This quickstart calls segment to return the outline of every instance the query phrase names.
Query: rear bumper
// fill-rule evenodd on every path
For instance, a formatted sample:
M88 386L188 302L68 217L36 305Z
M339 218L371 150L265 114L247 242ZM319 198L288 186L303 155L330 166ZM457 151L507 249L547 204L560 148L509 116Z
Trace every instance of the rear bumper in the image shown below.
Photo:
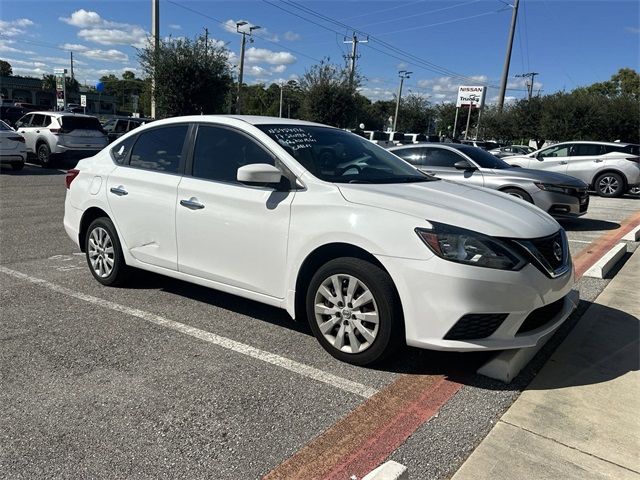
M84 148L76 147L71 147L64 145L56 145L55 150L53 153L57 154L61 154L67 157L71 157L75 158L82 157L90 157L95 155L102 150L105 146L93 148L82 147Z
M10 152L12 153L6 152L2 154L4 155L0 155L0 164L7 164L24 163L26 160L26 151L24 152Z

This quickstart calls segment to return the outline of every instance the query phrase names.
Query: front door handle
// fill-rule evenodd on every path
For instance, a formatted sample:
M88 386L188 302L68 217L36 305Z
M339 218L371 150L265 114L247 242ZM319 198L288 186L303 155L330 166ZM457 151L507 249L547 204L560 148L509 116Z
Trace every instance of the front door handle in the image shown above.
M568 163L567 161L560 161L559 164L564 165Z
M188 200L180 200L180 205L190 209L193 210L197 210L205 208L204 204L200 203L196 197L192 197Z
M124 196L128 194L129 193L125 190L124 186L120 185L120 186L110 188L110 192L116 195L120 196Z
M594 162L598 163L603 162L603 159L595 159Z

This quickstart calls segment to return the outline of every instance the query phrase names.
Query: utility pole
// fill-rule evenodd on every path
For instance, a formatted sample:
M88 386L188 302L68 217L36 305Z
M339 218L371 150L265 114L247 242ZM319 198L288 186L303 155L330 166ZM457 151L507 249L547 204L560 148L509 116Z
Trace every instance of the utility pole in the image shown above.
M530 78L530 80L527 80L526 83L528 94L528 100L532 100L531 99L533 95L533 88L535 76L539 75L539 73L535 72L527 72L529 73L520 74L516 75L516 77L521 78Z
M393 131L396 131L397 120L398 116L401 97L402 93L403 82L405 78L410 78L410 76L413 72L402 70L398 72L399 74L400 82L398 92L396 105L395 114L393 122Z
M208 55L208 33L209 35L208 28L206 27L204 27L205 35L205 57L209 56Z
M356 59L360 57L357 54L357 47L358 43L368 43L368 37L364 40L359 40L354 32L351 40L346 40L346 36L343 42L344 44L351 43L352 45L352 51L350 55L346 57L350 60L349 79L349 85L350 91L353 87L355 74Z
M244 60L246 41L246 35L252 36L252 31L261 28L260 26L250 26L247 33L246 29L241 31L240 28L248 24L249 23L245 21L241 21L236 23L236 27L237 33L242 34L239 70L238 81L236 104L236 114L240 114L242 109L242 97L241 99L242 91L243 76L244 64Z
M74 68L73 53L74 52L70 51L70 71L71 79L74 80Z
M515 0L514 3L511 23L507 46L507 50L505 60L502 76L498 100L498 110L501 112L503 108L504 101L509 70L514 36L515 32L519 4L519 0Z
M283 94L284 84L282 83L280 83L280 92L279 111L279 117L282 118L283 102Z
M152 34L154 53L154 71L157 66L156 64L158 59L157 55L159 48L159 0L152 0ZM156 107L155 86L156 82L155 75L155 70L152 77L151 100L151 117L156 119Z

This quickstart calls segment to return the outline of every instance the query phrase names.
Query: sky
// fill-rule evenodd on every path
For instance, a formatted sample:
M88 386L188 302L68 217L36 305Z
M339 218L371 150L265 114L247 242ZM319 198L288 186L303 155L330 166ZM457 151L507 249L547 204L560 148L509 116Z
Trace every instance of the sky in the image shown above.
M278 82L299 78L311 66L326 58L333 63L342 63L351 50L350 40L355 30L359 40L357 66L363 78L360 92L373 100L393 98L398 88L398 70L413 72L404 83L403 95L409 92L426 96L433 104L454 100L458 85L488 85L487 102L495 102L503 67L514 0L393 0L362 1L234 0L218 1L160 0L160 37L196 37L207 28L212 42L228 49L231 65L237 67L241 36L236 31L236 22L243 21L262 28L253 31L253 43L247 42L245 80L248 84ZM606 80L622 67L640 68L640 3L636 0L520 0L506 100L526 97L525 80L515 75L537 71L533 90L546 94ZM113 73L119 76L128 69L140 75L136 50L146 43L151 27L151 0L72 1L3 0L0 4L0 58L11 62L14 74L40 77L60 67L69 68L69 51L73 51L76 79L93 86L102 75Z

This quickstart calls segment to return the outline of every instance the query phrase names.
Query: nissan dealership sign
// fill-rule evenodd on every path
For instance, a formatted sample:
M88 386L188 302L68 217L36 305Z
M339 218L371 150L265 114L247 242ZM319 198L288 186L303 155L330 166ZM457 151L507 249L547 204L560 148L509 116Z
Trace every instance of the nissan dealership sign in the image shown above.
M482 86L460 86L458 92L456 107L466 106L470 106L478 108L482 108L484 104L484 100L485 92L486 87Z

